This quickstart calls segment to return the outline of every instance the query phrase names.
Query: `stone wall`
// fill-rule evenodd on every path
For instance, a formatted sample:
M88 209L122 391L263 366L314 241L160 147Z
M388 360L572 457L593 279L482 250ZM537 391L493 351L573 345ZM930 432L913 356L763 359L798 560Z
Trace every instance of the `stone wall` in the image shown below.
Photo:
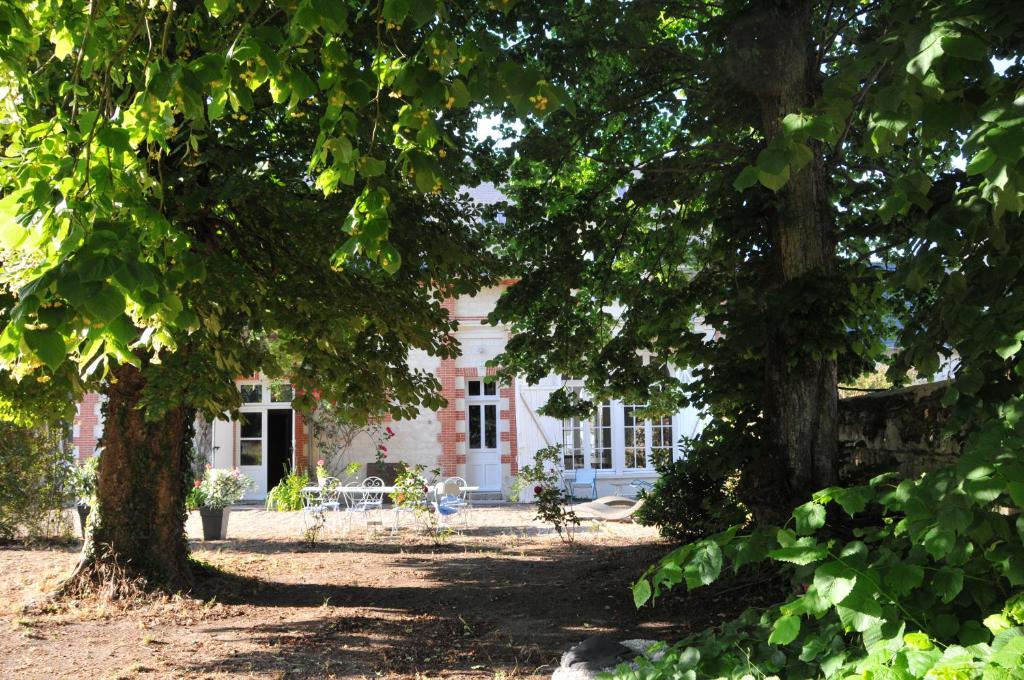
M943 467L955 461L960 453L960 441L943 433L949 410L940 403L948 383L938 382L841 399L839 405L839 433L841 477L858 482L881 471L895 470L908 477L917 477L923 472Z

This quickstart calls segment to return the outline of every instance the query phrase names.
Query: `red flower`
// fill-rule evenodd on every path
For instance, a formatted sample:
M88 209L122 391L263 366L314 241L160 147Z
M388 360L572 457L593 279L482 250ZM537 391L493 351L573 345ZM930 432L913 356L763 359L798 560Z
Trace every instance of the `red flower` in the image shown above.
M428 487L427 485L423 485L423 492L426 493L429 491Z
M539 495L542 491L542 487L538 485L534 487L534 493L535 495Z
M195 480L194 481L194 488L200 488L202 483L201 480L197 479Z
M382 444L378 446L378 449L382 452L387 452L387 447Z
M386 427L386 433L390 436L394 436L395 433L394 432L390 427Z

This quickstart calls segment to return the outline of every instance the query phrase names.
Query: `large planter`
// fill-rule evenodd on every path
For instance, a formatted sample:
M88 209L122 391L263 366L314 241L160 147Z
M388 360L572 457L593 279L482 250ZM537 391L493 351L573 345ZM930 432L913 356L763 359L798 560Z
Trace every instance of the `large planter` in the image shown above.
M203 529L203 540L222 540L226 538L226 532L230 513L228 508L214 508L200 507L199 512L201 517Z
M90 506L85 503L80 503L75 506L80 520L80 524L83 540L86 534L86 523L91 510Z

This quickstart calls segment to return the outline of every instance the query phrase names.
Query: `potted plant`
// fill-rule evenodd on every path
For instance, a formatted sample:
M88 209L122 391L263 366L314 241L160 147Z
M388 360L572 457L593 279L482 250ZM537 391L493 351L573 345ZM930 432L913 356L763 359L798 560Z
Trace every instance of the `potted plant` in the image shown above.
M228 506L239 502L246 491L254 486L254 481L236 468L232 470L217 469L207 465L202 480L196 480L186 499L187 506L198 508L202 520L204 540L221 540L225 538L229 514Z
M330 475L326 465L326 460L321 458L317 462L315 471L318 483L318 486L324 486L325 482Z
M83 539L85 536L87 519L91 511L91 500L95 492L99 458L98 452L80 465L75 466L70 481L70 490L76 501L76 509L80 519L80 523Z

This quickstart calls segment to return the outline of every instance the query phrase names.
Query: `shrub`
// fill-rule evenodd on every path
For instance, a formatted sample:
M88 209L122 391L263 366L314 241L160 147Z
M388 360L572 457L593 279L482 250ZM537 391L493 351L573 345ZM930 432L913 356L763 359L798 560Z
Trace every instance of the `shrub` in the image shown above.
M565 491L561 482L561 452L559 446L548 446L537 451L534 458L534 466L524 466L520 472L519 477L523 482L535 484L534 490L537 506L537 519L552 524L562 542L572 543L574 539L574 529L581 523L573 510L564 508L567 500Z
M310 484L310 480L307 474L291 471L267 494L266 505L267 510L286 511L294 511L303 509L302 489Z
M659 531L664 537L680 541L692 541L723 530L731 525L743 523L746 517L746 512L734 495L728 478L722 478L706 471L707 467L698 459L691 458L666 463L658 467L660 475L652 491L640 493L644 503L635 516L640 524L659 527Z
M18 537L34 538L67 535L71 530L70 519L61 511L71 498L70 479L74 469L73 454L63 446L64 430L59 427L44 427L28 428L0 420L0 540L8 541Z

